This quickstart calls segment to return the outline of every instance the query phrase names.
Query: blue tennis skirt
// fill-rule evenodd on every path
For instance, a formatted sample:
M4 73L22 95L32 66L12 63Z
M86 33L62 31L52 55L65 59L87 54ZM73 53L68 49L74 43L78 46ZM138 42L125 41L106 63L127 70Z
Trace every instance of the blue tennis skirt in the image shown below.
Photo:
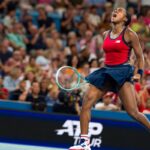
M119 65L111 66L106 66L97 70L90 74L85 78L87 81L87 82L104 91L111 91L117 93L123 84L128 81L132 83L132 79L134 72L134 67L129 64L123 64Z

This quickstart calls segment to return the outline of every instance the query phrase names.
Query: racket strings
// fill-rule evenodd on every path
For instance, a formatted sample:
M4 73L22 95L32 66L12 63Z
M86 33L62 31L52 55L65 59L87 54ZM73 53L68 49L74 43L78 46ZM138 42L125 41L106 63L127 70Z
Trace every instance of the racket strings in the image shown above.
M61 70L59 74L59 79L58 77L59 81L59 82L61 85L62 86L65 88L69 88L68 89L73 87L73 85L74 87L76 83L77 84L78 77L74 70L66 68L65 68Z
M59 68L56 74L56 82L59 87L64 90L69 91L79 88L84 84L87 83L87 82L78 71L77 69L70 66L64 66L60 68Z

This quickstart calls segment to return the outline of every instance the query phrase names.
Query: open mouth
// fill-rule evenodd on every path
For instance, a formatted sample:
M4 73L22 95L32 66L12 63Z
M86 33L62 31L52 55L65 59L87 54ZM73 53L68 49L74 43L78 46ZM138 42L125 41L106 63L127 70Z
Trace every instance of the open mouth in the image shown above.
M115 13L111 16L116 17L117 17L117 13L116 15Z

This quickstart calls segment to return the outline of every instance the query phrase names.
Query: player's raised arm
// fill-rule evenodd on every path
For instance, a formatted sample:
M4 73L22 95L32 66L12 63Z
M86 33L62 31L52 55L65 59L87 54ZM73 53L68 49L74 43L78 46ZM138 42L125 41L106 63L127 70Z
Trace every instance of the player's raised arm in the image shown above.
M141 76L139 78L142 76L144 67L144 58L141 46L139 40L139 39L136 33L131 30L129 32L130 37L131 45L134 50L135 56L136 54L137 63L138 71L137 69L137 74L134 74L136 75L132 78L138 78L139 74Z

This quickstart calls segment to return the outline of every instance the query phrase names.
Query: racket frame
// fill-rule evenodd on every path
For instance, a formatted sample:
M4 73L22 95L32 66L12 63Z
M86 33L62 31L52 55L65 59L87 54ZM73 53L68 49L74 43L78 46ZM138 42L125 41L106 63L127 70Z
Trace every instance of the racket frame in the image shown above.
M60 88L66 91L70 91L80 88L83 84L87 83L87 82L83 76L78 72L76 68L69 66L63 66L59 68L56 73L56 83L58 86ZM59 75L61 70L65 68L72 69L77 75L78 78L77 81L76 85L71 88L64 88L59 82ZM81 82L81 78L84 82L82 84Z

